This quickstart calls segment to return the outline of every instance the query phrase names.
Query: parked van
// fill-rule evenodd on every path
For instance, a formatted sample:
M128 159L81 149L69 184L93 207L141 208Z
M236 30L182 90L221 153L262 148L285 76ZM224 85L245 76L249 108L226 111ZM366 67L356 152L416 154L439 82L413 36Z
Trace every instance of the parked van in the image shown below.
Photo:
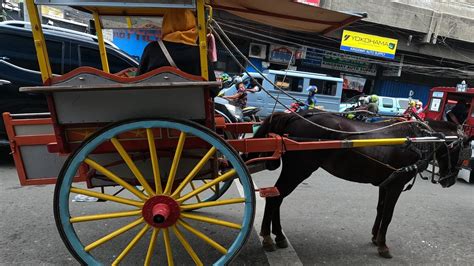
M305 102L309 93L305 89L312 85L318 86L317 101L317 106L321 106L325 110L338 112L341 99L343 79L328 76L323 74L288 70L278 71L280 70L268 70L263 73L264 76L299 101ZM249 92L247 95L247 106L257 107L261 109L257 115L260 117L265 117L269 115L274 111L285 111L286 109L279 104L275 104L275 100L264 91L261 90L254 93ZM251 72L250 75L256 80L273 96L286 106L290 106L295 100L282 93L268 81L262 77L259 73ZM225 95L232 95L236 93L236 89L235 84L225 91ZM242 78L247 87L252 83L251 78L245 73Z
M6 21L0 23L0 115L4 112L19 113L28 113L49 112L44 94L20 93L18 88L26 86L38 86L42 84L41 74L39 70L30 24L22 21ZM43 24L43 30L53 74L62 75L80 66L89 66L101 69L100 55L96 36L71 30L51 26ZM108 59L112 73L138 66L138 62L129 56L112 43L107 41L106 43ZM9 145L2 119L0 117L0 146Z

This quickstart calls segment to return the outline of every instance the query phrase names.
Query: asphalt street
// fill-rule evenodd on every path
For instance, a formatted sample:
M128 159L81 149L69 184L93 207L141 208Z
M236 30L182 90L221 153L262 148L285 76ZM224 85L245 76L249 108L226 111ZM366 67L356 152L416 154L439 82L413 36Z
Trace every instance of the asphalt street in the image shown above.
M284 201L281 212L284 231L294 249L294 253L281 250L265 254L261 248L257 230L253 231L249 240L232 265L313 265L318 264L341 265L376 265L443 264L466 265L474 264L474 186L460 181L453 187L446 189L419 179L411 191L403 193L397 205L394 216L387 235L387 243L394 257L388 260L378 257L376 249L370 242L370 232L375 214L378 189L370 185L352 183L338 179L321 170L314 174L303 183ZM0 224L0 265L76 265L77 263L64 246L56 230L52 209L53 186L40 186L20 187L14 166L2 158L0 165L0 202L2 217ZM278 170L273 172L262 172L254 175L254 181L260 187L272 186L278 175ZM261 215L264 200L259 200L257 204L257 216ZM182 265L190 263L177 257L176 265ZM238 193L233 188L230 193ZM257 223L262 218L256 217Z

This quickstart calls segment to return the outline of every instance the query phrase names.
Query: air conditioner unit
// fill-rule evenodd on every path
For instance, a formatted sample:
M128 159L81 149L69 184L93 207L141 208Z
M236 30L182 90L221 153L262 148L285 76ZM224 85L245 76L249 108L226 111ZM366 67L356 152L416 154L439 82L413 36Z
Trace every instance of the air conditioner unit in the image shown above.
M264 44L250 43L249 53L249 57L254 58L262 59L266 59L267 49L267 45Z

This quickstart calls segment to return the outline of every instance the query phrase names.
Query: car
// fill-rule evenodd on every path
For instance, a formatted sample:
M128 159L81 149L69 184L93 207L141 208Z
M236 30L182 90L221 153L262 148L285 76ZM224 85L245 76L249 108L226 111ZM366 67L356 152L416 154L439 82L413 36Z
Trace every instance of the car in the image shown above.
M37 86L42 85L42 81L37 60L30 24L22 21L6 21L0 23L0 69L0 113L7 112L18 114L29 113L48 112L46 100L43 94L20 93L18 88L26 86ZM96 36L80 32L47 25L42 25L53 74L60 75L68 72L80 66L89 66L101 69L100 55ZM138 66L138 62L110 42L106 42L109 63L112 73L118 72L125 69ZM5 146L9 144L2 119L0 119L0 146Z

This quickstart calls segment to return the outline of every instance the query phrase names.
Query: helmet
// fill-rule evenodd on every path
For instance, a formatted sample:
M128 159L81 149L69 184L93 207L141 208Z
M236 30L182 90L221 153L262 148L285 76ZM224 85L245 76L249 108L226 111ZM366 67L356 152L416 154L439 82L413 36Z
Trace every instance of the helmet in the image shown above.
M420 101L417 101L416 104L416 106L422 107L423 105L424 104Z
M414 100L410 100L409 102L409 106L411 107L415 107L416 103Z
M234 84L238 84L243 82L243 80L241 76L235 76L233 79Z
M220 78L222 81L224 83L230 80L232 78L226 73L222 73L220 76Z
M372 103L377 103L378 101L378 96L374 94L370 96L369 102Z
M313 85L309 86L306 90L311 93L317 93L318 89L317 86Z

